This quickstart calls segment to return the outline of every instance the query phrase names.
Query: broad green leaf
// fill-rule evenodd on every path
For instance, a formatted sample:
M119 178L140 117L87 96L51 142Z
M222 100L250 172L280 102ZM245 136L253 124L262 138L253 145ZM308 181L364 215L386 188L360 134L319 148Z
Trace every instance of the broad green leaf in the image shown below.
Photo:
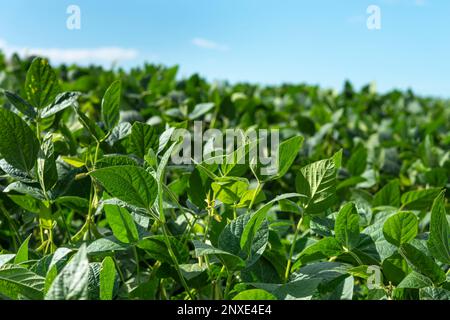
M40 113L40 117L43 118L47 118L52 116L76 104L77 100L81 94L82 93L76 92L64 92L55 97L55 101L50 105L42 109Z
M98 170L99 169L107 167L122 166L126 165L137 166L138 164L136 160L128 156L122 155L107 155L101 159L96 162L95 166Z
M245 266L245 262L238 256L224 250L219 249L205 243L195 240L192 241L195 248L195 255L196 257L213 255L217 257L229 270L236 270L241 269Z
M396 179L391 181L375 194L372 204L373 207L384 206L388 206L399 207L400 203L400 186L399 181Z
M194 109L189 115L188 117L190 120L194 120L209 112L214 108L215 104L213 103L200 103L202 104L197 104Z
M14 260L14 264L20 264L29 260L28 254L29 250L28 251L29 241L32 235L30 234L24 242L23 242L18 250Z
M0 111L0 129L2 133L0 136L0 156L4 158L10 165L24 172L30 172L36 161L39 150L39 143L35 135L28 125L19 116L8 110L1 108Z
M338 241L334 238L330 237L326 237L309 246L302 251L299 256L297 260L292 267L292 271L296 270L301 266L307 263L318 260L326 258L336 257L343 253L342 247Z
M173 259L170 255L166 242L163 235L154 235L140 240L137 244L137 247L143 250L153 259L173 265L174 263ZM173 251L177 259L178 263L182 263L188 259L189 254L186 246L174 237L169 237L170 244Z
M450 233L445 206L445 191L442 191L438 197L434 201L431 211L430 232L428 241L427 245L431 253L434 257L440 261L445 264L450 265Z
M268 180L272 180L280 178L284 176L292 165L296 158L302 146L304 139L302 136L296 136L282 142L279 147L278 154L278 170L275 176L268 178ZM264 181L268 181L265 178Z
M114 260L110 257L106 257L103 261L101 266L100 277L100 300L112 300L116 276L116 270Z
M82 112L80 108L74 106L73 108L77 114L79 120L82 125L89 133L94 140L98 142L102 141L105 137L105 134L101 128L92 120L85 114Z
M442 190L439 188L429 188L431 189L417 190L411 191L406 193L402 195L401 199L402 207L409 210L428 210L431 206L434 200L439 194Z
M189 177L187 192L189 198L191 202L201 209L205 208L207 204L206 201L207 195L210 190L212 182L213 182L211 178L201 170L196 167L192 172Z
M400 254L403 256L415 271L424 275L431 279L435 283L440 283L445 280L445 274L443 270L438 266L432 258L428 256L420 250L408 243L403 243L399 249Z
M58 175L55 158L54 152L54 148L51 135L47 135L44 139L41 144L41 148L38 154L37 165L37 173L42 189L46 191L50 190L57 183L58 179Z
M0 159L0 169L2 170L8 175L12 178L18 181L26 183L35 183L36 181L34 169L30 172L25 172L19 169L18 169L11 165L3 159Z
M0 268L0 294L11 299L18 299L22 297L35 300L43 300L44 278L24 268L12 265L6 265Z
M89 262L87 256L86 246L82 245L77 252L68 263L55 278L45 297L46 300L84 300L88 299L89 271Z
M367 151L365 147L361 146L357 148L357 149L351 156L347 163L347 168L351 175L353 176L357 176L361 175L365 171L367 164Z
M8 185L3 191L3 192L7 193L13 191L19 192L19 193L23 194L28 195L38 200L45 200L45 197L41 189L18 181L19 182L14 182Z
M72 209L77 212L84 212L88 210L89 206L89 202L87 199L79 197L73 196L61 196L63 197L59 197L54 201L58 204L69 208Z
M101 111L102 120L109 132L118 124L120 115L121 86L121 81L114 81L109 87L106 91L102 100Z
M101 238L94 241L90 243L87 247L87 255L95 257L99 256L101 257L113 254L113 253L127 250L129 247L129 245L120 242L112 237L104 237L106 238Z
M256 234L262 225L266 218L267 213L276 202L287 199L297 197L304 197L303 195L294 193L291 193L278 196L264 205L252 214L250 220L245 224L240 241L240 248L247 248L251 247L251 244Z
M444 300L449 301L450 299L450 291L446 289L437 287L431 287L421 288L419 292L419 298L422 300L434 300L432 301L440 300Z
M15 254L0 254L0 268L4 265L9 263L15 258Z
M117 166L115 167L109 167L96 170L90 173L105 189L110 195L135 206L149 210L153 204L157 196L158 190L157 182L150 173L139 167L133 166Z
M136 226L132 217L127 209L112 205L104 205L104 209L107 221L112 230L115 237L120 241L124 243L136 243L139 239L139 235Z
M413 271L407 275L401 282L397 287L400 288L413 288L417 289L426 287L431 286L433 286L433 282L427 277L417 272Z
M245 228L251 219L251 214L246 214L240 216L225 227L221 233L218 240L218 249L224 250L240 257L245 260L248 267L256 262L264 252L268 242L269 233L267 221L263 221L254 234L253 238L251 243L246 243L247 247L241 248L241 242Z
M336 240L348 250L351 250L357 246L359 242L359 237L360 233L359 226L359 215L357 211L356 207L354 203L350 202L341 208L337 216L334 231L335 229L335 234Z
M271 300L278 300L275 296L268 292L264 290L260 289L249 289L251 290L246 290L241 292L234 297L233 300L254 300L258 301Z
M60 88L55 73L49 64L47 60L40 58L33 59L33 61L26 75L25 90L27 94L28 101L37 109L41 109L51 104L59 92Z
M26 195L8 195L9 198L16 204L20 207L28 211L38 214L41 210L40 205L40 201L35 199L30 196Z
M153 126L139 122L135 122L131 129L130 142L131 152L135 154L138 157L142 159L147 155L150 149L156 152L159 146L159 136Z
M390 243L398 247L413 240L416 236L418 231L418 221L416 216L411 212L405 212L403 211L398 213L387 219L383 226L383 233L386 240Z
M4 93L10 103L19 111L23 114L31 119L35 119L37 113L33 106L16 94L5 90Z
M321 160L308 165L302 168L298 174L295 183L297 192L307 196L307 200L303 201L306 209L305 213L313 214L317 214L325 212L328 209L336 202L336 179L337 169L335 160L332 157L331 159Z
M110 146L114 146L115 144L116 143L128 137L131 133L131 124L127 122L120 122L112 129L106 141Z
M249 186L249 182L245 179L232 179L222 178L221 180L213 182L211 186L215 194L217 199L226 204L234 204L238 203L241 199L243 195L247 190Z

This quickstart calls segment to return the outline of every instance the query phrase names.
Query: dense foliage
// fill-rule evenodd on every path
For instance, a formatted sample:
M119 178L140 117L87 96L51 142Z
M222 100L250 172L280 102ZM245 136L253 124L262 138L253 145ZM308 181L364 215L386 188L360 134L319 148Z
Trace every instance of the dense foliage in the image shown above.
M450 257L448 207L450 180L450 103L444 100L418 97L411 91L377 94L371 85L356 91L348 82L341 93L305 85L262 86L246 84L209 83L197 75L181 80L176 79L177 68L146 65L139 69L107 71L99 67L61 66L53 70L45 59L23 60L16 56L9 59L0 56L0 140L0 297L4 299L444 299L450 299ZM209 164L173 165L169 158L180 144L169 139L174 128L192 129L194 120L202 120L205 128L280 129L280 173L270 176L259 175L260 164Z

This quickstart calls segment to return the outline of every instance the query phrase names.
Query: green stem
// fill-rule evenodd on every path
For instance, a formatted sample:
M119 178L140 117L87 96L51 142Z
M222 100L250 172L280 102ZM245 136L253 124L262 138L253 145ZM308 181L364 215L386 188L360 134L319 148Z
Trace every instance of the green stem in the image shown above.
M133 250L136 262L136 263L137 280L138 284L140 284L140 272L139 257L136 246L133 246Z
M364 265L364 263L362 261L356 254L349 250L346 250L357 262L360 265Z
M288 281L291 270L292 259L294 252L296 243L301 226L301 225L303 221L303 216L301 216L295 230L293 241L290 249L287 263L285 273L285 282L287 282Z
M164 224L163 223L162 227L164 238L164 240L168 249L169 256L170 256L175 266L175 268L180 279L182 285L192 301L193 299L194 301L194 297L191 292L189 288L181 271L176 255L175 255L170 242L169 236L166 229L166 225Z
M228 272L227 280L226 281L226 285L224 293L224 298L226 301L229 297L229 292L231 288L233 277L233 273Z
M255 192L253 196L250 204L248 209L251 210L253 206L256 199L257 194L258 195L262 188L263 184L258 180L257 181L257 186L255 190Z

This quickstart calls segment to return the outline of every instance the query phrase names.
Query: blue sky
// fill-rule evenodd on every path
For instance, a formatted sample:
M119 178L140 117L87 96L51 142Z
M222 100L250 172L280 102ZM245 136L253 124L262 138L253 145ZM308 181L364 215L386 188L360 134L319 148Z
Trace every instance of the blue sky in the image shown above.
M54 63L75 61L85 64L93 62L111 66L111 60L117 60L119 65L126 67L138 65L145 61L180 65L181 77L197 72L211 80L249 81L267 84L278 84L284 82L302 82L340 89L345 79L349 79L358 87L373 81L377 83L378 90L383 92L393 88L405 89L410 87L421 94L450 97L450 0L309 0L130 0L126 1L74 0L0 0L0 47L3 51L36 52L49 55ZM67 7L73 3L81 8L81 30L66 29ZM370 30L366 27L367 7L373 4L381 8L381 30Z

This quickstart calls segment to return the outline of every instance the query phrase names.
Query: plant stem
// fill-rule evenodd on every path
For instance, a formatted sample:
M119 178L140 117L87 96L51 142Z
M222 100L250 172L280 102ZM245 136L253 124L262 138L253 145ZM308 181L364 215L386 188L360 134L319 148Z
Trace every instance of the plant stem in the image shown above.
M136 262L136 267L137 277L138 285L140 282L140 273L139 258L136 246L133 246L133 250Z
M224 293L224 298L226 301L229 297L229 292L231 288L233 277L233 273L228 272L227 280L226 281L226 285Z
M287 282L290 274L291 269L292 259L294 252L297 239L303 220L303 215L302 215L296 227L294 234L293 243L292 241L291 247L289 253L288 259L285 272L285 283Z
M262 188L263 184L258 180L257 181L257 186L255 190L255 192L253 196L250 204L248 209L251 210L253 206L256 199L257 194L258 195Z

